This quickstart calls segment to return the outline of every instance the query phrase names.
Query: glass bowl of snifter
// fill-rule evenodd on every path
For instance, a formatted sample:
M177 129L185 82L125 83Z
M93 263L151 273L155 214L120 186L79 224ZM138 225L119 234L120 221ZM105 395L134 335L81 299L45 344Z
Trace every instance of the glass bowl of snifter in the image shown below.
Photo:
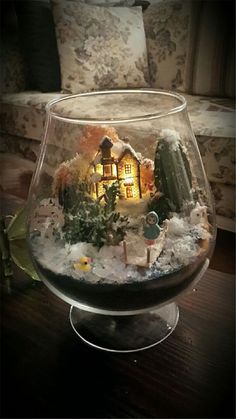
M45 109L47 115L44 136L35 172L32 180L27 207L29 214L27 241L32 259L38 275L52 292L71 305L70 319L73 329L86 342L100 349L122 352L136 351L150 347L164 340L175 328L180 313L174 300L184 292L192 290L207 268L214 247L216 231L213 202L196 141L189 121L185 99L177 93L155 90L115 90L66 96L50 102Z

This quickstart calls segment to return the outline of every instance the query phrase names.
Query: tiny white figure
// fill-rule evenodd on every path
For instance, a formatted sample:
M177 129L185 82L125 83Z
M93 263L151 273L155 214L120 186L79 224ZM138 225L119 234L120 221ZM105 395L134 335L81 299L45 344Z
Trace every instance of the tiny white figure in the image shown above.
M207 207L205 206L201 206L197 201L197 203L194 209L191 211L190 216L190 224L193 225L201 224L206 225L207 223Z

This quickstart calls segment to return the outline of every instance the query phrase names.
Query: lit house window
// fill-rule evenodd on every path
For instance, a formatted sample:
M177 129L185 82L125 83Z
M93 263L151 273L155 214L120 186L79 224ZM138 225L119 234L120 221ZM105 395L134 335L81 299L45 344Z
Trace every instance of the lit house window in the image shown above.
M133 190L132 186L127 186L126 189L126 197L128 198L132 198L133 196Z
M103 168L103 176L108 177L112 175L112 169L111 165L104 165Z
M125 174L131 174L131 164L125 164Z

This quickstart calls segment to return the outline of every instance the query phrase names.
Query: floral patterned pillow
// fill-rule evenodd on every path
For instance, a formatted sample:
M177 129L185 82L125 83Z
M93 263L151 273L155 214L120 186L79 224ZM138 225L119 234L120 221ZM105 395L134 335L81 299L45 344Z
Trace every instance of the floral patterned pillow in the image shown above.
M101 7L73 1L53 0L52 3L60 60L63 92L76 93L93 90L134 87L147 87L149 80L145 35L144 30L141 7L128 8L124 7Z
M175 0L171 1L164 1L151 4L144 13L144 23L147 39L147 44L149 65L151 82L152 87L167 89L177 89L180 91L186 91L187 76L186 75L187 67L186 60L189 42L190 8L192 2L183 0Z

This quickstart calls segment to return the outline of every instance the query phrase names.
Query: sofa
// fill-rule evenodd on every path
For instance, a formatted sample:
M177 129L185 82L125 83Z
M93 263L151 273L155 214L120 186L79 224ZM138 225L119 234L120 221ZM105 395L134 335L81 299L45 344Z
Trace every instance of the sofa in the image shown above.
M219 228L234 231L235 208L234 203L235 184L234 85L234 68L232 8L233 2L209 1L163 0L126 0L122 1L104 0L88 0L83 2L76 0L55 0L53 5L47 0L34 1L8 2L4 17L1 53L4 61L1 77L2 92L0 113L1 121L1 173L0 188L6 207L9 196L14 196L16 207L23 204L34 168L43 134L45 117L45 106L51 99L72 93L105 89L137 87L165 89L178 91L185 96L190 119L216 203L217 224ZM37 49L39 45L30 45L30 33L38 24L42 28L39 17L47 21L47 33L43 47L45 55L49 47L50 65L42 60L38 63ZM104 52L105 76L97 72L96 63L92 65L91 57L96 53L100 57ZM115 40L112 44L108 35L104 40L106 25L102 20L105 16L106 21L113 18L112 32L117 24ZM73 48L72 54L79 63L79 82L76 81L77 68L71 73L74 64L70 64L70 47ZM122 50L119 44L119 32L122 24L126 32L122 33L122 40L127 48ZM90 49L92 53L83 55L85 43ZM91 63L81 64L82 57L89 57ZM137 51L140 47L147 49L139 57ZM138 45L133 48L132 44L140 36ZM122 53L126 53L127 59L125 65ZM76 8L81 8L76 21ZM33 34L31 41L39 43ZM98 41L104 46L105 52L100 48ZM80 23L78 31L73 25ZM89 24L85 24L87 12ZM132 38L132 29L136 38ZM39 12L43 6L44 13ZM21 3L22 10L18 10ZM124 73L125 77L119 78Z

